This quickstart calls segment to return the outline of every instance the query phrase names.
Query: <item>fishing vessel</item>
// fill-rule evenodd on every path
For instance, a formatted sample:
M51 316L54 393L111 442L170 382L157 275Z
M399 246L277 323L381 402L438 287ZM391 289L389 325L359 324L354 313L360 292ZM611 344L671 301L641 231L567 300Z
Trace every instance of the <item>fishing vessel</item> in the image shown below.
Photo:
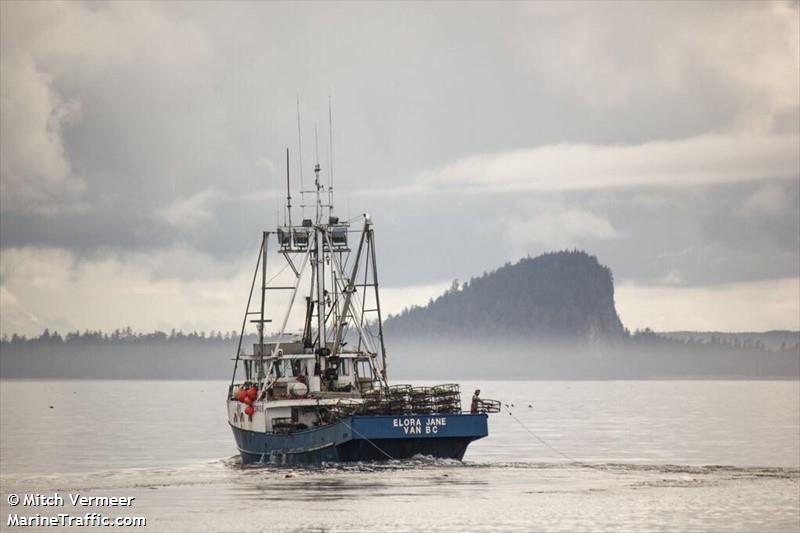
M462 412L459 385L418 386L389 383L380 300L373 220L367 213L345 221L335 216L332 177L329 172L327 186L321 182L319 162L314 167L314 187L304 191L301 172L300 206L303 211L299 224L293 224L289 170L289 152L287 148L286 167L287 195L283 222L273 231L263 231L242 325L226 402L228 420L243 462L289 464L407 459L419 455L462 460L469 443L488 435L487 413L499 411L499 403L474 397L469 412ZM249 324L258 334L250 350L244 349ZM302 331L286 332L292 317L302 318ZM278 274L268 274L268 261L272 255L279 259ZM269 337L266 328L280 325ZM306 219L306 209L314 214Z

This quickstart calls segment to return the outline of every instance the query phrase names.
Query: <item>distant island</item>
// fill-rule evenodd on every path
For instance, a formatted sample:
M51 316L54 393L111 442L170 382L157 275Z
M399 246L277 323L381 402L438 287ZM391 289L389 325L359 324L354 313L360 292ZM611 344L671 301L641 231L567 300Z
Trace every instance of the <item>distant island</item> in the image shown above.
M631 332L624 327L615 309L613 274L593 256L574 249L524 258L461 284L455 280L449 290L426 305L409 308L385 321L389 357L388 366L392 380L417 379L800 379L800 332L788 331L730 333L726 332L657 332L647 329ZM62 334L46 330L36 338L5 334L0 342L0 379L42 378L155 379L228 379L238 340L238 332L155 332L141 335L128 328L109 333L85 331ZM257 342L253 334L245 339L244 346Z
M385 330L397 353L404 354L394 362L394 370L411 376L420 364L434 369L437 374L477 379L483 376L511 376L528 379L626 379L691 378L726 379L759 378L800 379L800 332L730 333L680 332L657 333L649 329L630 331L624 327L615 309L613 274L597 258L579 250L566 250L521 259L461 284L454 282L450 289L424 306L411 307L385 321Z
M528 339L538 342L555 340L591 343L622 340L627 334L615 308L613 279L610 269L585 252L575 250L549 253L533 258L527 257L514 264L509 263L494 271L470 280L461 285L456 280L449 290L423 307L415 306L387 319L384 326L387 334L397 339L440 339L453 338L466 339L507 338Z

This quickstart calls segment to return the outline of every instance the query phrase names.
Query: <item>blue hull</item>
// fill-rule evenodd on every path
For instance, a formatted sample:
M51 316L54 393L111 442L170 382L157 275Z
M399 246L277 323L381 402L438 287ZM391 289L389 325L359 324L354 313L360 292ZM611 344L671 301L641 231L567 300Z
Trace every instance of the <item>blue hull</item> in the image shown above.
M406 459L419 454L442 458L462 459L469 443L488 435L487 414L448 414L444 415L379 415L373 416L353 415L329 425L283 434L268 433L251 431L231 426L244 463L305 464L327 462L343 462Z

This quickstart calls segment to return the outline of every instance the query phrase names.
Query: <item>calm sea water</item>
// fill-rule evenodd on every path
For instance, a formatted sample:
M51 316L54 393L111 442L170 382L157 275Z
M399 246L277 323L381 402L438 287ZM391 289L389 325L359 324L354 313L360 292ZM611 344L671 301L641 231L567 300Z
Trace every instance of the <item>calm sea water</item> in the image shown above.
M6 526L9 513L50 515L98 511L109 516L144 516L148 523L141 531L597 531L609 530L796 531L800 530L800 388L799 382L641 381L597 382L503 382L461 383L466 399L478 387L484 397L501 399L511 410L490 417L490 437L472 444L463 462L425 459L379 464L331 465L315 468L241 467L223 410L226 382L58 381L1 381L0 386L0 530L31 530ZM136 497L131 508L36 508L8 505L8 494L54 493Z

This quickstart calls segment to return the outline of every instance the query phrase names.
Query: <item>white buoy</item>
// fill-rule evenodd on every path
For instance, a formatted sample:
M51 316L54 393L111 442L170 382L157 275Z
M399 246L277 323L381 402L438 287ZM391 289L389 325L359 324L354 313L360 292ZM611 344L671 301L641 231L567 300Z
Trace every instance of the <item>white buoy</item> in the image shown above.
M308 393L308 386L304 383L298 382L294 382L296 383L291 384L289 388L289 392L291 396L296 397L305 397Z

